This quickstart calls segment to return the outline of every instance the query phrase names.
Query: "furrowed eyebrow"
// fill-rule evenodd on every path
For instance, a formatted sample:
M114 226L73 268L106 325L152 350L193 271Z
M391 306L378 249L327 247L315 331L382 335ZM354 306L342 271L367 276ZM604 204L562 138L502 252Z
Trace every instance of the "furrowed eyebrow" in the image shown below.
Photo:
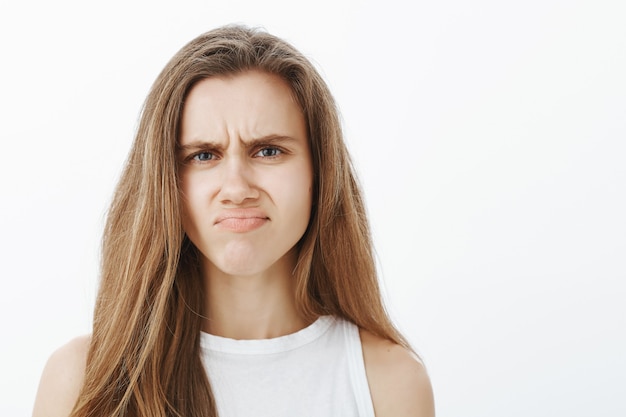
M224 148L221 144L209 141L198 140L184 145L177 143L176 148L177 151L182 154L190 153L191 152L206 149L221 150Z
M288 136L276 135L268 135L259 138L255 138L245 142L246 147L255 147L261 145L265 145L278 144L292 141L296 140L293 138Z
M197 140L184 145L178 144L177 143L176 148L179 153L184 154L205 149L209 149L221 151L224 148L222 144L210 141ZM262 145L269 145L283 143L296 140L290 136L278 135L272 134L249 140L244 142L246 147L251 148Z

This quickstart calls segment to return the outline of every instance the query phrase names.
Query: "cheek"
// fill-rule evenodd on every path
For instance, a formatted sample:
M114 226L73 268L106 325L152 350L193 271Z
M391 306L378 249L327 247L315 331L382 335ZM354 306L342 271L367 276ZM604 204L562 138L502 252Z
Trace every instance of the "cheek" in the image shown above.
M306 170L298 170L291 173L287 176L290 180L283 188L282 193L282 197L285 204L289 206L290 210L295 218L300 218L304 223L308 224L312 203L312 174Z
M201 214L206 212L206 207L202 207L203 201L206 201L206 193L209 191L202 188L206 181L201 181L197 176L189 175L182 175L180 183L180 196L182 223L184 230L188 233L197 225L202 222Z

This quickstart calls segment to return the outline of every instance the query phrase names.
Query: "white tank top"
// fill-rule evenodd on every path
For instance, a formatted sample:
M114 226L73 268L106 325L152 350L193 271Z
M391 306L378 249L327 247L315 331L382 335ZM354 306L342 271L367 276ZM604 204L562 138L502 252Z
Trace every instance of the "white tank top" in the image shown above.
M219 417L324 417L328 416L355 417L375 417L364 365L359 330L354 324L331 316L323 316L307 327L293 334L271 339L257 340L235 340L202 333L201 342L204 363L217 404Z

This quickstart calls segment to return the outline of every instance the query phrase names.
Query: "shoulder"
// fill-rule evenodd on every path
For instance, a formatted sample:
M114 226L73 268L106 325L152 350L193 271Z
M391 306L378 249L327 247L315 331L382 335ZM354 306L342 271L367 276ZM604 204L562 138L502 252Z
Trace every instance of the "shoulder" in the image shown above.
M72 340L54 352L47 361L42 374L34 406L33 417L45 416L50 417L67 417L71 412L78 397L84 378L86 362L90 341L90 336L81 336Z
M431 417L435 416L433 394L430 381L424 365L412 352L399 345L375 335L365 330L360 330L365 367L375 412L376 417Z

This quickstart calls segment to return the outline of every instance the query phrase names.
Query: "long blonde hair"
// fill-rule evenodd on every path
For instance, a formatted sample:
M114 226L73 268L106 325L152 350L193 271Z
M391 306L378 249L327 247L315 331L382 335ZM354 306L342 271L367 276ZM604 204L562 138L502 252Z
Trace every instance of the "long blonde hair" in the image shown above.
M288 82L305 116L314 165L314 196L310 224L299 244L299 256L295 272L297 305L310 321L321 315L334 315L344 318L373 333L407 347L406 341L393 326L382 304L364 204L343 139L339 117L334 101L325 83L310 62L288 43L262 31L239 26L226 26L201 35L182 48L170 61L157 78L145 102L135 140L110 208L103 238L102 276L94 314L93 331L86 369L85 382L72 415L76 417L99 416L217 416L216 407L207 376L201 361L199 342L204 298L198 251L186 237L182 228L176 152L180 119L186 95L197 82L208 77L234 74L253 69L278 75Z

